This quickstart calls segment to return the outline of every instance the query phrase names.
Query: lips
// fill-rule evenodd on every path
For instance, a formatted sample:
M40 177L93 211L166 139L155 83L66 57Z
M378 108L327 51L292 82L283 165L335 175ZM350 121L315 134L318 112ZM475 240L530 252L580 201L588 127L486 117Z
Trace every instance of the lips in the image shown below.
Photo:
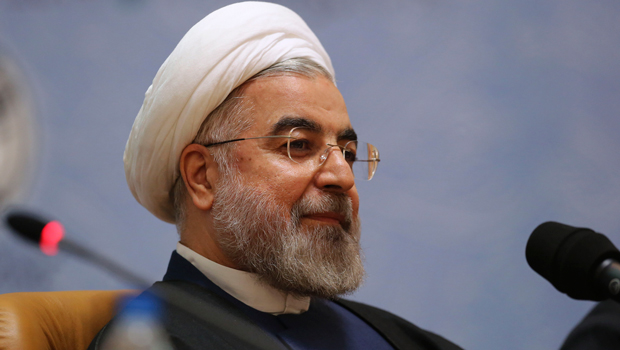
M293 221L299 224L299 220L311 220L315 222L314 224L320 224L334 226L339 226L347 232L350 228L353 220L352 203L351 198L343 193L327 193L317 197L304 196L294 203L291 210L291 214Z
M344 224L346 220L345 215L339 213L333 212L326 212L322 213L318 213L306 215L304 215L304 218L310 219L312 220L324 222L330 224L338 224L342 225Z

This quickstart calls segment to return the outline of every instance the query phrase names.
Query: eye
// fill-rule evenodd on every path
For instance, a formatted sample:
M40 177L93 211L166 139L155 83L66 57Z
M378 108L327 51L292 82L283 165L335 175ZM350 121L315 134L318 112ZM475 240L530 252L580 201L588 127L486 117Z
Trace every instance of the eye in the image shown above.
M349 163L353 163L357 159L356 155L356 151L348 148L345 148L343 153L345 160Z
M311 156L315 151L314 147L313 142L307 139L290 139L288 146L288 152L290 157L297 159L305 158Z
M310 141L303 139L291 139L289 142L289 149L292 151L299 151L310 150Z
M352 163L356 161L357 159L357 141L350 141L344 146L343 151L343 153L344 157L347 162Z

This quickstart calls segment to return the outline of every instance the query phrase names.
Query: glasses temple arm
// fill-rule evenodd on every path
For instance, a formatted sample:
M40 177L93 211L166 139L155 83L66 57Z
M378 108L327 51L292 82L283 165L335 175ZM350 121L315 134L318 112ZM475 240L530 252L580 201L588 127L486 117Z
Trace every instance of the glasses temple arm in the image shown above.
M278 135L274 135L272 136L266 136L254 137L242 138L234 139L218 142L210 143L202 146L206 147L209 147L223 144L241 141L246 140L256 139L271 138L293 138L290 136Z

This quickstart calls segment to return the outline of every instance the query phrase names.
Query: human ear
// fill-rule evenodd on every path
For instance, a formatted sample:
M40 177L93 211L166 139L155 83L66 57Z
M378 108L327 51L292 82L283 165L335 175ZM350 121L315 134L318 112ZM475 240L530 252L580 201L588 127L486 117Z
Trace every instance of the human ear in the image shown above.
M198 144L189 144L183 151L180 158L180 172L186 188L188 195L195 207L204 211L210 210L213 204L214 194L214 185L217 179L217 165L207 148Z

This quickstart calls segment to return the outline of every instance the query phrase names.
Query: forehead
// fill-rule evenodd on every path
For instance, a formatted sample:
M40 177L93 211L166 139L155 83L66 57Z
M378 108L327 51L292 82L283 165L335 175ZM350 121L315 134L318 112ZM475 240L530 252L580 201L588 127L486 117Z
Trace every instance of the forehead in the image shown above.
M320 126L322 132L338 134L345 129L352 129L344 100L335 85L325 77L319 76L311 78L295 75L282 75L284 76L266 77L257 79L248 83L243 92L244 102L251 106L252 129L247 132L254 134L259 133L265 134L276 130L278 125L282 125L282 120L305 119Z

